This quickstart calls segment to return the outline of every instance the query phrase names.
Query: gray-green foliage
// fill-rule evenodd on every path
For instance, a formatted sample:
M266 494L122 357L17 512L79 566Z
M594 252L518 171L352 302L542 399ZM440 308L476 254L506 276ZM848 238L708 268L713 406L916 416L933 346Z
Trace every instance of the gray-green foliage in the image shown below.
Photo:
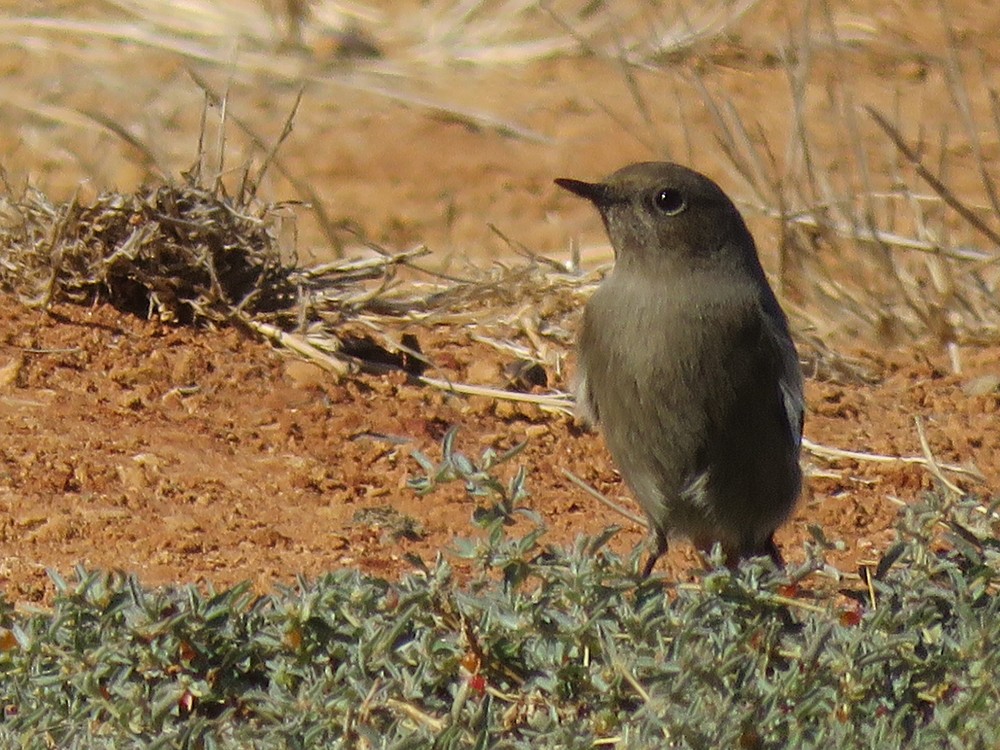
M596 746L717 748L842 747L995 747L999 671L998 544L991 510L933 495L900 518L899 541L874 582L875 608L865 588L858 593L867 603L858 622L843 597L788 597L789 577L805 576L808 568L778 574L763 562L705 572L697 586L635 578L636 560L621 560L603 546L613 531L565 549L547 546L540 528L519 536L504 525L527 497L522 472L506 485L490 473L500 462L493 453L476 463L455 452L451 435L441 466L421 457L428 476L422 488L460 478L475 497L494 494L494 504L478 516L487 533L461 550L477 562L472 580L460 583L442 558L395 583L343 570L266 597L254 598L243 585L214 596L189 588L145 590L132 577L79 570L73 583L54 576L59 593L52 610L22 613L3 602L0 644L0 746L74 748L160 747L587 748Z

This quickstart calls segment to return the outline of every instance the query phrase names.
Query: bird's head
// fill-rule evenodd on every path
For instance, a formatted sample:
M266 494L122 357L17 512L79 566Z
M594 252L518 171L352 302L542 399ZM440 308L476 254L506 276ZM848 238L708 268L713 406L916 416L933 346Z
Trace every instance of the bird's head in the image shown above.
M680 165L664 162L643 162L624 167L600 182L593 183L563 178L554 180L557 185L593 203L601 214L620 267L637 269L643 272L654 272L656 268L665 267L675 272L688 268L724 268L752 270L759 266L753 241L736 207L716 183L702 174Z

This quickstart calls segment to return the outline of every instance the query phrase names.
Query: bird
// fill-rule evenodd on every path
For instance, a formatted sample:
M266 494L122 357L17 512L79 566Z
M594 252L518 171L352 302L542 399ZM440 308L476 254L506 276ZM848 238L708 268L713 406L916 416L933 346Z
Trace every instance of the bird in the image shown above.
M752 235L736 206L717 183L697 171L671 162L642 162L623 167L598 183L560 177L554 183L596 206L614 250L615 263L585 306L577 347L577 404L583 420L598 426L623 479L648 517L651 549L641 575L647 579L673 536L688 537L702 552L719 543L730 567L745 558L766 555L780 568L784 563L773 534L791 515L801 490L800 454L805 407L801 366L786 316L765 276Z

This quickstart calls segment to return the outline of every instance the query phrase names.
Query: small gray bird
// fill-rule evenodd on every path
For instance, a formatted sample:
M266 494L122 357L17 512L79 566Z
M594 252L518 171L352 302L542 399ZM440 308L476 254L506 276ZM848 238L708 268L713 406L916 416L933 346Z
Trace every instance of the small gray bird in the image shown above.
M615 266L586 305L578 349L580 375L578 398L584 417L600 426L616 464L649 519L653 546L642 575L648 576L672 533L687 536L702 550L719 541L730 563L762 553L783 564L772 535L792 512L801 488L800 450L804 409L802 373L787 321L763 273L752 237L736 207L717 184L701 174L678 164L652 162L629 165L599 183L557 178L556 184L592 202L599 210L617 257Z

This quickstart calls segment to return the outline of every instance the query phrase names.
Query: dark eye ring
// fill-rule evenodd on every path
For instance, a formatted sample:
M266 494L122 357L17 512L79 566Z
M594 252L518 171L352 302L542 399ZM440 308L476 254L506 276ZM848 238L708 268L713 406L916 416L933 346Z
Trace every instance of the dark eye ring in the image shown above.
M654 198L654 205L662 212L670 216L675 216L687 208L687 202L681 191L670 188L664 188L657 193Z

